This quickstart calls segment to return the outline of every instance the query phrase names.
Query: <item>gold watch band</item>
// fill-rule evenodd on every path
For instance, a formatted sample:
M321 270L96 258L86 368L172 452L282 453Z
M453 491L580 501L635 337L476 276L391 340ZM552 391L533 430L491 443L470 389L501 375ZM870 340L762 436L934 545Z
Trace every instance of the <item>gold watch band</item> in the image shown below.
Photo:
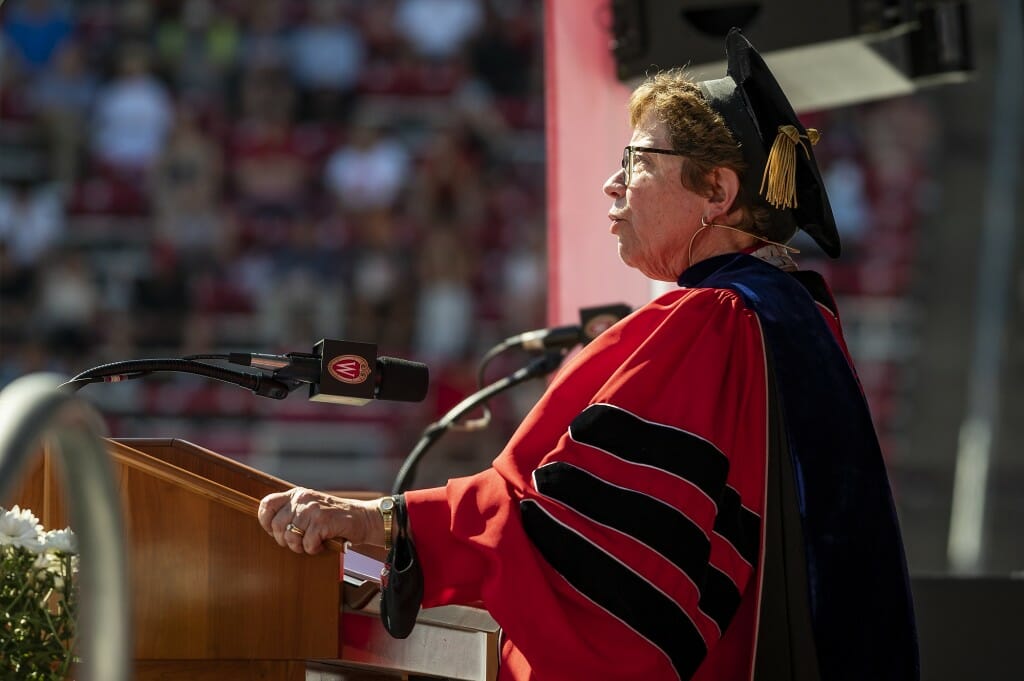
M384 547L387 552L391 550L393 535L393 520L395 503L395 499L392 495L391 497L383 497L378 504L378 510L382 517L384 528Z

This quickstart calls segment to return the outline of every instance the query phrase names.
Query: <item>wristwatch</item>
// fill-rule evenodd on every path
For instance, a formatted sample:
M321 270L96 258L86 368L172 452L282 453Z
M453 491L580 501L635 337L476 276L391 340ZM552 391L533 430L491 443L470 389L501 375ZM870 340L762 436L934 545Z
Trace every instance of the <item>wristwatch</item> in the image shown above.
M378 509L383 519L384 529L384 547L386 551L390 551L392 543L393 521L393 515L396 502L394 496L383 497L379 502Z

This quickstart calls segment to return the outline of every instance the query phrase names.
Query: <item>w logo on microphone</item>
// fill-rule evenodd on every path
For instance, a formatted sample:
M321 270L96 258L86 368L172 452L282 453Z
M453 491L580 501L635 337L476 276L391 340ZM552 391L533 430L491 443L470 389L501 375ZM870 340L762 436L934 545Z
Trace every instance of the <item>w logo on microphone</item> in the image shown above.
M331 376L337 380L349 384L360 384L365 382L370 373L370 367L366 359L360 356L348 354L336 357L329 362L328 367L328 371Z

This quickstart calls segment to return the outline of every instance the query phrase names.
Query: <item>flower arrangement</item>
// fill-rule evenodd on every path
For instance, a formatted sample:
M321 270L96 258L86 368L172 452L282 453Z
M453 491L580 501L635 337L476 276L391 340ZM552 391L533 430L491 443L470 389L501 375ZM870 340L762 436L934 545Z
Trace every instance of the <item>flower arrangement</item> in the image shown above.
M75 660L74 649L76 634L78 558L74 533L69 529L45 531L31 511L14 506L11 510L0 509L0 635L0 679L16 678L31 681L59 681L67 678Z

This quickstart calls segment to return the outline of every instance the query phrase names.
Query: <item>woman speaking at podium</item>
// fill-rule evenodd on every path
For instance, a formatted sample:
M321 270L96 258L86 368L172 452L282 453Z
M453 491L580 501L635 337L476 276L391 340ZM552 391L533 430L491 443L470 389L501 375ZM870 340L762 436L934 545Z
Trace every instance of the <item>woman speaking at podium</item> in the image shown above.
M735 28L727 37L727 76L695 84L675 70L652 75L633 92L628 105L633 134L604 190L621 260L651 278L678 283L678 288L652 301L602 334L566 365L487 471L442 486L364 503L300 489L268 496L261 503L259 521L278 543L298 552L316 553L329 537L382 545L391 552L381 614L394 635L407 636L420 606L482 602L502 628L500 679L570 680L655 679L909 680L918 678L916 637L904 554L884 464L866 404L842 337L836 304L819 274L798 271L787 242L801 229L833 258L841 251L835 223L812 149L819 133L803 127L763 59Z

